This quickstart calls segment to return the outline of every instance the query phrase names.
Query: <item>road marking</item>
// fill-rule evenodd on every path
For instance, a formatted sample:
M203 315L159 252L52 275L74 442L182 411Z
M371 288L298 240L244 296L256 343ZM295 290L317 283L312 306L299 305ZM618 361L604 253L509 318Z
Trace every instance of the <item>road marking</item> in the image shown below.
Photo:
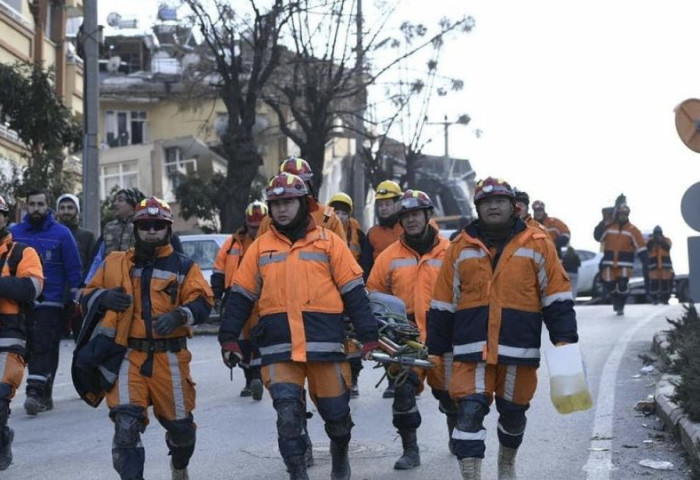
M660 312L656 311L643 319L634 323L617 341L606 361L600 379L597 396L593 431L590 444L588 461L581 469L587 472L586 480L609 480L613 469L612 458L612 447L616 381L617 373L628 344L638 330L652 320L660 316Z

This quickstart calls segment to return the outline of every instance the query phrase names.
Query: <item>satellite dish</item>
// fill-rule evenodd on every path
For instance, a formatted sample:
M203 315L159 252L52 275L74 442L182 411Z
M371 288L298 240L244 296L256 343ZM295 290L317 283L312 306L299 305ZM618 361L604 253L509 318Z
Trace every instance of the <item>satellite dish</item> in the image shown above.
M107 24L112 27L118 27L122 18L120 14L116 12L112 12L108 14L107 19Z
M696 99L688 99L679 104L675 109L675 122L677 131L684 144L693 151L700 153L700 100Z
M111 56L108 61L106 68L109 73L116 73L118 72L121 65L121 58L118 56Z

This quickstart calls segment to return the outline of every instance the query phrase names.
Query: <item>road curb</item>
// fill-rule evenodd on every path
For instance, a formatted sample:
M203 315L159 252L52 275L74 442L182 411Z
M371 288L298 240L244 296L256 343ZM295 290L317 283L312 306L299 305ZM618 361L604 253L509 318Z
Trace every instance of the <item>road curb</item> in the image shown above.
M656 386L654 397L656 408L656 414L681 442L692 463L700 464L700 423L692 422L682 409L671 399L675 392L675 386L680 380L679 375L663 374ZM655 333L653 341L653 351L658 354L667 366L671 357L668 352L669 346L667 331Z

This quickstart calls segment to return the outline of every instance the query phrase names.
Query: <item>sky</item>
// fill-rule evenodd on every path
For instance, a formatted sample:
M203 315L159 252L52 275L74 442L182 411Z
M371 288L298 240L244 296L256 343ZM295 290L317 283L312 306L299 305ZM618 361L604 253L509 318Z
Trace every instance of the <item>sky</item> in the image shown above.
M687 236L700 235L685 224L680 212L681 197L690 186L700 181L700 155L688 149L677 136L673 109L686 98L700 98L700 63L696 58L700 12L700 2L687 0L660 3L625 0L608 1L502 0L436 0L428 10L424 0L404 0L398 15L429 22L441 16L456 18L466 13L476 20L475 30L448 43L440 67L445 74L463 79L464 91L433 102L428 116L438 122L447 114L449 121L466 112L472 119L468 126L453 125L449 131L449 155L469 159L478 179L494 175L529 193L532 200L544 200L549 214L566 222L572 231L572 246L597 251L591 232L600 219L600 208L611 205L620 193L625 193L631 210L630 221L645 232L659 224L674 244L671 254L677 273L688 273ZM158 0L100 0L100 23L112 10L154 19ZM433 126L427 133L433 138L425 153L442 155L444 148L442 128ZM474 130L482 131L478 139Z

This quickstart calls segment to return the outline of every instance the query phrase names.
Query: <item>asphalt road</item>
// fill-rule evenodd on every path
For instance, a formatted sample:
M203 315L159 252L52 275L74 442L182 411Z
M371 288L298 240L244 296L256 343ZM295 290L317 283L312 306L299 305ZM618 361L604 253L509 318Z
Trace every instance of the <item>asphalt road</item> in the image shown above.
M640 354L649 354L653 333L668 327L665 317L680 317L680 306L631 305L623 318L615 317L610 306L577 306L580 334L595 408L569 415L559 415L550 402L546 365L540 369L540 383L528 415L528 427L518 457L518 474L521 479L584 479L588 480L669 479L690 479L690 472L670 433L663 432L656 418L634 410L635 403L653 393L657 374L642 374ZM190 465L191 479L287 479L277 447L274 411L267 392L261 402L237 396L243 385L243 374L237 370L231 383L228 370L222 365L215 336L198 336L190 341L193 375L198 391L195 419L198 425L197 449ZM112 427L105 405L93 410L77 397L70 382L69 365L73 343L64 340L61 351L61 364L55 387L55 409L32 419L23 412L24 391L22 387L12 404L11 426L15 429L14 462L0 479L118 479L111 462ZM392 467L402 448L391 422L391 401L380 398L383 387L373 388L382 374L368 363L360 376L361 397L351 401L355 425L351 447L353 479L387 480L392 479L460 479L457 460L448 453L445 421L429 391L420 396L418 403L424 421L419 431L422 465L411 471L394 471ZM169 479L169 460L162 427L154 420L142 437L146 452L146 479ZM317 464L309 470L310 479L327 479L331 475L328 442L319 416L314 416L309 423ZM496 413L494 407L486 422L488 434L483 479L496 478ZM642 459L672 462L673 471L656 470L638 465ZM545 332L543 348L551 348Z

